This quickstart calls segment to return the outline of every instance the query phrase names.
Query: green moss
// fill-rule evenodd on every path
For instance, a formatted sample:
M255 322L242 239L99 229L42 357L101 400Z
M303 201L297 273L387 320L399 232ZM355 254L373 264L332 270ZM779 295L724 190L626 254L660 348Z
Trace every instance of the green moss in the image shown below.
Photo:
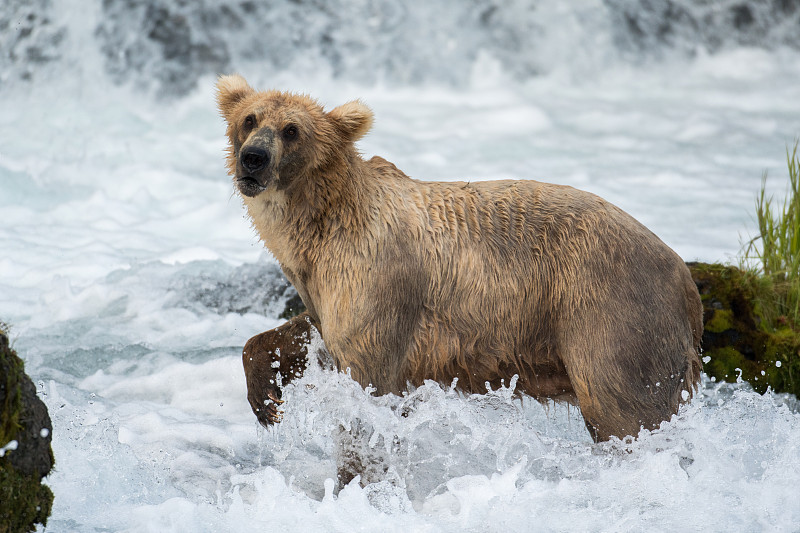
M734 327L734 318L733 311L729 309L720 309L714 311L711 318L705 323L705 329L711 332L720 333L730 329Z
M8 345L8 340L4 332L0 332L0 411L0 446L4 446L16 439L20 444L20 449L7 451L0 459L0 533L35 531L37 522L45 525L51 510L53 499L53 493L49 488L41 483L41 477L48 472L23 473L12 463L13 455L31 451L25 447L26 440L31 438L24 433L31 429L22 427L31 416L31 408L24 399L23 380L28 380L27 386L33 387L24 371L24 363ZM48 464L52 464L52 449L48 444L46 451L50 455Z
M3 387L3 403L0 407L2 415L0 418L0 446L4 446L16 436L22 428L20 421L20 414L22 410L22 393L20 387L20 377L24 372L24 364L13 352L8 352L8 356L3 358L2 367L5 372Z
M725 346L725 347L704 351L704 357L709 361L704 364L704 371L709 375L725 381L736 381L739 374L737 370L745 366L746 358L737 350L731 346Z
M792 392L800 398L800 333L787 325L775 331L771 336L770 341L765 347L762 367L759 369L764 372L766 380L775 391L783 392L784 391Z
M38 476L23 476L18 473L6 462L0 462L0 533L11 533L35 531L37 522L45 526L51 511L53 500L53 494L49 487L40 483Z
M734 382L740 377L750 383L756 391L763 393L769 388L776 392L789 392L800 395L800 328L782 313L775 283L771 280L752 272L727 265L694 263L688 265L700 293L704 309L704 330L703 341L704 371L719 380Z
M770 355L765 355L765 360L752 360L731 346L710 350L704 353L708 362L704 364L704 370L708 375L713 376L718 380L732 382L740 378L748 383L758 392L763 394L769 388L777 392L797 391L797 383L792 379L789 367L781 362L781 366L776 366L775 361L769 361Z

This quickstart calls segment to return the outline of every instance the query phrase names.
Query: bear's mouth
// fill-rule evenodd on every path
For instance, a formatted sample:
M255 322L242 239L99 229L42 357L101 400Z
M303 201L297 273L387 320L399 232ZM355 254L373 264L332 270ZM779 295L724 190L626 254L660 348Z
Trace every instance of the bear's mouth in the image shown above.
M262 192L266 189L266 185L262 184L259 180L251 176L241 176L237 178L236 183L239 190L242 194L248 197L254 197Z

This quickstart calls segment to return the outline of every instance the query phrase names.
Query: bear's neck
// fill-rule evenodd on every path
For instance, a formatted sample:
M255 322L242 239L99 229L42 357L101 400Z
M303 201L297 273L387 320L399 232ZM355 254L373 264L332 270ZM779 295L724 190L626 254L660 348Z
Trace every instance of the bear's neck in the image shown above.
M254 225L264 243L283 267L304 278L310 276L321 263L326 263L326 254L346 252L343 248L361 242L365 232L369 232L379 211L372 205L380 195L378 191L371 191L379 186L374 180L370 180L365 161L353 150L311 174L295 181L297 186L245 201Z

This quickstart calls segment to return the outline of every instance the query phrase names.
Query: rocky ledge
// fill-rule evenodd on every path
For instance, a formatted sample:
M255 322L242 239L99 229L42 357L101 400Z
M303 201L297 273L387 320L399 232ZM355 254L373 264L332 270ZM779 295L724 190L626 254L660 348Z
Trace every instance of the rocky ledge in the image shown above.
M42 481L53 467L54 459L51 446L52 426L46 406L38 397L31 379L25 374L23 362L10 347L6 333L0 329L0 533L35 531L37 524L45 525L52 507L53 493Z
M798 325L776 311L776 295L757 275L729 265L698 263L687 263L700 293L704 309L703 366L705 373L719 381L735 382L739 378L750 383L754 390L763 393L769 388L776 392L788 392L800 397L800 333Z

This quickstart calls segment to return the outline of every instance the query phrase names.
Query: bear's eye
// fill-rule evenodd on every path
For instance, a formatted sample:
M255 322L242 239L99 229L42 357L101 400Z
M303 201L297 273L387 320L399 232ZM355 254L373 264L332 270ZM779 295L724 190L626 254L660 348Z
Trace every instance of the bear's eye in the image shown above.
M291 141L296 139L298 135L298 129L296 125L290 124L283 129L282 134L284 140Z
M243 124L243 129L247 130L251 130L255 125L256 123L256 119L254 115L249 115L244 119Z

